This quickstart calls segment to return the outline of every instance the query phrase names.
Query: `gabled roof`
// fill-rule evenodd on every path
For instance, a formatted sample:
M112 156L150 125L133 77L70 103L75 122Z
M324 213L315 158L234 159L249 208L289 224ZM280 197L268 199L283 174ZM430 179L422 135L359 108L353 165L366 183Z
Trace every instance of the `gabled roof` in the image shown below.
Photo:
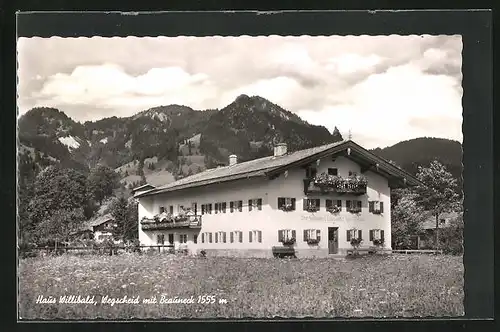
M173 191L240 179L258 177L271 177L293 167L306 165L326 156L333 155L344 155L350 158L357 158L357 163L364 163L368 169L373 166L373 170L396 178L400 178L402 182L406 181L408 185L417 185L421 183L410 174L385 160L377 156L350 140L345 140L338 142L332 143L316 147L288 153L282 156L273 156L265 157L229 166L213 168L159 187L137 195L138 198Z
M110 221L114 220L114 217L109 213L108 213L104 215L96 218L89 221L88 226L93 227L95 227L107 222Z

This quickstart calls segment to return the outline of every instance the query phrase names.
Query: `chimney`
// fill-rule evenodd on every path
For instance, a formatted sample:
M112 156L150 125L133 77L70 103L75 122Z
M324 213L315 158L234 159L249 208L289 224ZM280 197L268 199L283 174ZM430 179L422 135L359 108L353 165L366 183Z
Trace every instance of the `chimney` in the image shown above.
M287 154L287 144L285 143L279 143L274 146L274 155L275 157L282 156L286 154Z
M233 154L229 156L229 166L231 166L237 164L237 156Z

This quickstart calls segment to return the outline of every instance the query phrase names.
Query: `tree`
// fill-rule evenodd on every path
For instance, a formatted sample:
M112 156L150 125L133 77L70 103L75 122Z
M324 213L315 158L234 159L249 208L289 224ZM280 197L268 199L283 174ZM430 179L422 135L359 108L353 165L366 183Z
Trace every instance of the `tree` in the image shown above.
M336 125L332 133L333 141L333 142L342 141L343 139L343 138L338 128L337 129Z
M83 226L85 219L82 207L75 209L61 209L54 211L50 217L44 220L37 225L37 233L39 240L46 243L49 242L54 242L56 250L58 242L69 240L72 234Z
M112 204L111 209L111 214L115 220L116 226L113 232L113 237L117 240L122 240L123 242L137 238L138 234L138 205L134 200L128 201L125 197L121 196L115 200Z
M41 222L51 218L55 211L62 210L70 211L88 206L88 197L86 189L86 177L81 173L72 169L63 169L53 166L49 166L39 173L36 178L34 186L33 195L29 203L28 209L28 213L32 228L36 228Z
M418 170L417 177L424 185L416 187L415 192L416 194L415 199L418 204L423 207L426 211L430 211L435 218L435 246L437 250L439 247L439 217L441 213L459 209L459 197L457 193L457 181L449 171L438 161L435 160L430 163L430 166L426 168L419 166Z
M188 154L191 155L192 155L192 142L190 141L188 141Z
M417 205L414 197L417 195L408 190L402 190L397 192L398 198L396 203L391 208L391 217L392 241L395 245L396 248L410 248L412 244L412 238L420 233L422 229L422 225L426 218L425 212L421 206Z
M124 233L125 227L127 223L128 213L127 209L128 205L126 198L121 196L114 200L111 205L111 214L113 217L117 226L113 230L113 237L117 240L124 240Z
M109 167L101 165L98 165L96 168L92 169L88 178L88 190L92 195L94 199L102 206L102 201L113 194L113 190L119 187L119 177L117 173Z

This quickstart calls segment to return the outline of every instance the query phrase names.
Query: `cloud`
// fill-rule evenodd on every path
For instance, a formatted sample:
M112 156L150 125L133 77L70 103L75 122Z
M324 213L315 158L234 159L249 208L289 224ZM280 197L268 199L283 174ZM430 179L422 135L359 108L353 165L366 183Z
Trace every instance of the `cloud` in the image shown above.
M186 105L196 109L223 108L240 94L259 95L297 114L312 124L326 125L331 131L335 125L344 131L350 130L364 140L362 144L389 142L436 133L440 121L446 117L456 122L446 122L454 129L442 130L450 138L461 139L461 63L461 36L393 36L328 36L204 37L50 38L20 38L18 45L18 103L21 114L35 106L52 106L60 109L76 120L86 120L114 116L128 116L147 108L174 103ZM417 119L427 119L428 124L424 125ZM378 138L389 133L391 137Z

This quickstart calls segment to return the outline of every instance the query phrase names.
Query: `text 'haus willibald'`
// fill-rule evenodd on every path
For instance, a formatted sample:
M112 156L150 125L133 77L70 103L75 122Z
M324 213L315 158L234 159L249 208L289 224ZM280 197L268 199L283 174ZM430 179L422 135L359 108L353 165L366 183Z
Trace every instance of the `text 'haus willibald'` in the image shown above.
M272 246L289 246L295 249L298 257L344 254L351 248L351 239L362 239L361 247L391 248L390 188L418 185L418 180L400 168L377 156L350 140L317 147L289 153L285 144L278 144L274 149L274 155L250 161L238 163L235 155L229 156L229 165L208 170L159 187L147 186L135 189L139 204L139 239L142 245L173 244L176 249L186 249L193 254L204 250L210 255L251 256L267 257L272 255Z

